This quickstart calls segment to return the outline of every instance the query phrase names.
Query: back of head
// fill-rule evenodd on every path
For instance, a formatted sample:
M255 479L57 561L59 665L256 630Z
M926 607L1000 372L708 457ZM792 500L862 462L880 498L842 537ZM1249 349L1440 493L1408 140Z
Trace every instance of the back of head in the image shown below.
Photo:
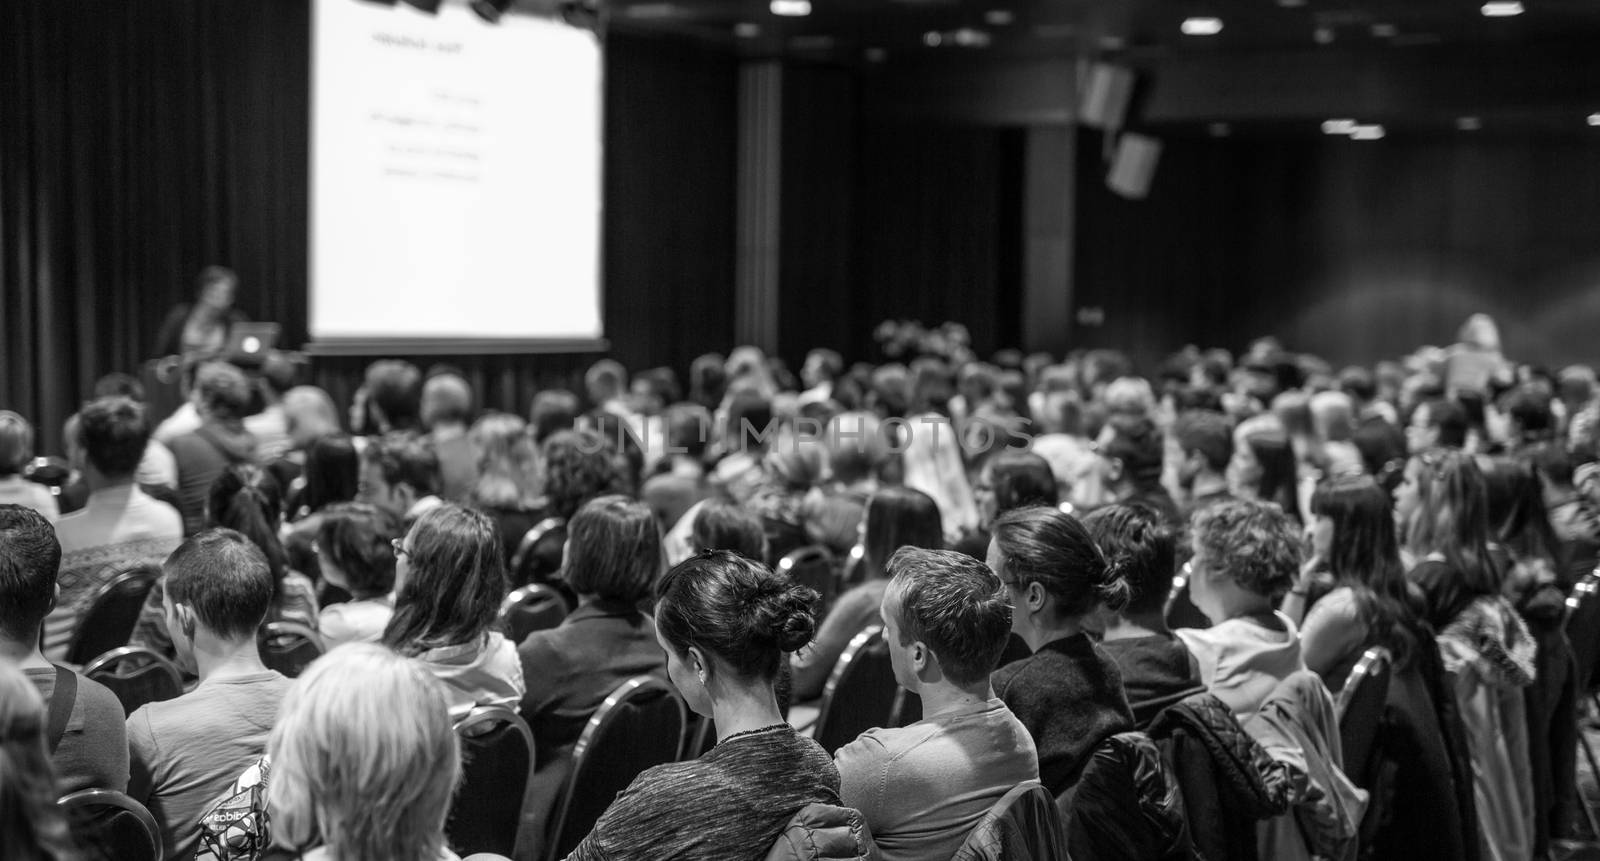
M887 453L881 425L876 416L864 410L840 413L829 421L824 434L824 441L828 447L827 456L829 469L833 479L848 484L864 480L872 476Z
M725 366L725 358L719 354L707 353L696 357L690 365L690 399L708 409L715 408L722 400L727 380Z
M698 461L704 457L710 440L711 412L697 403L682 402L670 405L664 410L662 423L666 453L681 455Z
M724 550L733 552L750 559L760 561L766 559L768 544L762 523L756 515L735 503L719 499L705 501L697 513L692 527L691 542L696 551Z
M410 486L418 497L434 494L438 486L439 467L437 455L424 440L410 433L391 433L372 441L361 450L360 460L375 464L381 472L386 483L390 485L406 484Z
M1223 569L1234 582L1247 591L1276 599L1292 586L1300 565L1300 541L1298 530L1283 509L1275 503L1246 500L1233 500L1207 507L1194 514L1191 526L1197 563Z
M1341 582L1358 584L1400 598L1405 592L1391 497L1371 476L1341 476L1319 484L1312 496L1310 507L1312 515L1330 519L1333 530L1330 545L1329 570Z
M117 396L126 397L143 404L147 396L143 384L136 378L126 373L118 372L113 372L103 376L97 380L92 391L92 399Z
M287 571L287 558L279 538L278 532L282 517L282 494L280 486L271 473L253 465L236 464L225 469L213 482L209 489L207 504L208 524L239 532L259 548L267 559L275 582L280 581Z
M1460 571L1469 590L1477 594L1490 594L1499 590L1499 577L1486 553L1491 534L1487 513L1487 489L1483 475L1474 458L1455 449L1427 453L1413 459L1417 489L1417 508L1406 527L1405 544L1418 558L1437 553Z
M316 539L319 559L334 565L343 573L347 587L356 599L365 599L388 594L394 587L396 560L391 540L401 536L401 530L393 515L375 506L358 503L343 502L330 505L322 511L324 517L317 530Z
M765 450L770 429L773 423L774 414L771 402L763 397L751 394L743 394L736 397L729 406L724 440L733 452L760 452Z
M1112 576L1125 580L1132 592L1124 611L1129 614L1159 614L1165 606L1176 569L1176 533L1164 525L1159 515L1142 506L1116 504L1095 509L1084 517L1083 525L1106 559Z
M537 497L537 477L536 452L525 422L518 416L506 413L490 412L482 416L472 426L469 435L479 454L479 475L472 492L474 503L489 508L514 508L530 506Z
M1372 372L1362 366L1348 366L1340 371L1338 377L1339 390L1343 392L1358 404L1364 404L1375 399L1378 395L1377 380Z
M605 439L593 430L560 431L547 439L540 449L544 472L544 489L550 514L570 519L585 500L612 490L619 481L618 472Z
M1479 457L1478 464L1485 480L1485 514L1492 539L1510 551L1515 561L1522 562L1541 557L1552 563L1562 556L1561 548L1550 526L1542 490L1533 463L1527 457Z
M648 596L663 568L663 551L659 526L648 506L620 495L608 495L595 498L584 504L569 524L564 576L567 583L576 593L633 604Z
M430 377L423 384L420 397L420 419L423 427L431 429L438 425L459 425L467 423L471 419L473 398L472 389L464 378L452 373L444 373Z
M529 423L535 444L541 444L553 434L559 431L572 429L582 411L577 395L564 389L541 390L535 394L530 408Z
M1053 506L1059 502L1057 484L1049 463L1042 457L1031 452L1007 449L994 454L986 465L990 477L989 481L995 497L996 510L1001 513L1019 508L1037 505Z
M1555 429L1555 421L1550 397L1542 392L1522 386L1504 398L1502 409L1512 421L1521 438L1512 441L1517 444L1540 442L1552 437Z
M290 687L267 745L273 769L267 792L275 834L286 845L323 845L337 858L430 861L443 856L445 823L460 771L460 744L452 727L443 685L422 667L376 644L357 643L340 646L312 664Z
M1232 458L1234 447L1232 424L1223 413L1204 410L1194 410L1181 414L1176 420L1173 431L1180 450L1186 456L1194 452L1200 453L1208 468L1219 473L1223 472Z
M1548 442L1532 447L1526 452L1526 456L1538 475L1553 487L1559 489L1572 488L1577 463L1576 458L1559 443Z
M332 399L325 390L314 386L295 386L283 394L282 405L288 432L297 447L304 448L312 441L326 435L339 433L341 429L339 414Z
M358 492L360 458L351 439L342 433L317 438L308 448L304 469L305 487L301 500L313 512L329 504L354 500Z
M1153 413L1155 406L1155 396L1149 381L1141 377L1122 376L1112 381L1105 389L1103 399L1108 410L1115 414L1124 414L1138 416L1148 416Z
M1418 409L1426 408L1427 425L1438 430L1438 445L1448 448L1460 448L1465 445L1470 422L1466 409L1459 403L1452 399L1440 398L1424 402Z
M1108 458L1121 461L1124 479L1139 487L1153 487L1159 483L1163 466L1164 446L1161 431L1150 418L1141 415L1119 414L1114 413L1108 419L1106 425L1112 432L1111 439L1101 447L1101 453Z
M77 426L79 440L86 461L107 480L120 480L130 478L135 474L148 446L150 432L143 405L126 397L113 396L90 401L79 413Z
M662 637L680 656L693 647L725 664L738 678L770 682L777 678L781 657L810 644L816 628L815 602L820 598L814 590L793 583L760 563L730 551L706 551L673 567L662 578L657 589L656 623Z
M1256 490L1258 498L1276 504L1286 512L1296 511L1296 495L1297 469L1294 450L1289 439L1280 429L1261 429L1243 436L1242 440L1250 449L1260 466L1261 474Z
M4 503L0 508L0 635L19 643L30 645L37 642L40 625L53 606L56 598L56 586L62 551L54 529L46 518L31 508Z
M1014 510L1001 516L994 524L992 534L1000 555L998 573L1025 591L1031 583L1037 583L1054 598L1058 615L1071 618L1084 615L1102 604L1113 610L1121 610L1130 598L1131 586L1108 566L1104 555L1077 518L1056 508L1042 506Z
M875 574L886 574L888 561L900 548L908 546L926 549L944 549L944 541L941 512L935 500L927 494L909 487L887 487L873 494L867 505L864 548L870 571Z
M163 566L166 601L190 607L199 625L219 638L233 641L253 639L273 602L274 580L266 558L258 547L243 535L231 529L210 528L188 539L169 556Z
M984 680L995 669L1011 632L1012 607L1001 580L986 565L962 553L906 547L896 552L889 560L890 594L902 646L920 640L935 654L942 672L958 685L970 685Z
M1392 426L1385 422L1364 422L1356 427L1352 435L1352 442L1361 454L1363 465L1367 473L1375 477L1386 490L1391 492L1403 467L1406 454L1404 437Z
M1355 427L1355 412L1354 405L1349 396L1340 391L1326 391L1316 393L1311 397L1310 406L1314 430L1319 438L1326 441L1350 441Z
M416 430L420 424L420 399L422 376L416 365L403 360L387 359L374 362L366 369L365 384L369 404L380 411L390 430Z
M240 419L246 415L251 405L253 393L248 377L237 367L225 361L214 360L205 362L196 369L193 385L201 412L207 417L221 421Z
M32 459L34 451L34 429L30 422L17 413L7 410L0 410L0 477L20 474Z
M1282 426L1291 437L1297 437L1313 434L1314 426L1310 405L1310 395L1298 389L1292 389L1278 394L1272 399L1270 407L1272 413L1277 416Z
M586 372L584 380L587 393L591 406L598 407L609 401L620 398L626 393L628 386L627 372L620 363L612 359L601 359L593 364Z
M407 656L416 656L434 648L474 643L489 630L506 595L508 581L496 523L480 511L445 502L420 516L406 538L406 571L398 586L393 615L384 633L382 643Z

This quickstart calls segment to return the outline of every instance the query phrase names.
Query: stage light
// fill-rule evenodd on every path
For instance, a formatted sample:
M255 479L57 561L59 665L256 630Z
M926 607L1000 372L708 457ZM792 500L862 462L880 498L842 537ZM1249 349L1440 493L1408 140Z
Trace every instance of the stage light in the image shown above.
M1457 119L1456 124L1458 130L1465 131L1476 131L1482 129L1482 123L1480 118L1475 116L1464 116Z
M1185 35L1200 36L1206 36L1215 35L1221 32L1224 24L1220 18L1212 17L1192 17L1184 20L1179 28Z
M769 7L771 14L788 17L801 17L809 15L813 9L810 0L771 0Z
M1386 133L1384 127L1378 124L1373 124L1369 125L1358 125L1353 128L1350 133L1350 139L1355 140L1363 141L1378 140L1384 138Z
M487 22L497 23L513 4L514 0L470 0L470 8Z
M1518 0L1490 0L1481 6L1481 14L1486 17L1510 17L1520 15L1525 11L1523 3Z
M1355 120L1351 119L1331 119L1322 123L1321 128L1324 134L1335 135L1348 135L1356 128L1357 124Z
M443 0L404 0L407 4L427 14L437 14Z
M1600 127L1600 113L1593 113L1587 116L1587 124L1592 127Z

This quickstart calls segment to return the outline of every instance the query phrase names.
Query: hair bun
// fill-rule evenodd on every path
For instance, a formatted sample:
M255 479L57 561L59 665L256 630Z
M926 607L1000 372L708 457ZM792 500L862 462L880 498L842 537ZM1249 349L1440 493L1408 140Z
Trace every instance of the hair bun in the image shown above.
M1126 556L1120 556L1114 559L1109 559L1103 580L1095 587L1095 593L1101 605L1114 612L1123 610L1133 599L1133 586L1124 573L1129 561Z
M784 652L793 652L808 645L813 639L817 625L815 606L820 597L815 590L805 586L785 584L771 591L764 591L754 598L751 617L753 637L773 643Z

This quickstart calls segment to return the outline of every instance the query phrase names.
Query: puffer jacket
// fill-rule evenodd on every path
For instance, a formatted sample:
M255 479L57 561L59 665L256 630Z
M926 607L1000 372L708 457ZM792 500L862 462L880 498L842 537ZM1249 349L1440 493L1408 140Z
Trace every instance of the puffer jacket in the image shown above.
M1240 725L1230 708L1214 695L1207 693L1189 697L1159 714L1147 731L1179 785L1195 858L1217 861L1253 861L1258 858L1256 826L1259 821L1288 811L1293 779L1287 768L1274 760Z
M953 857L951 861L1070 861L1065 830L1052 797L1039 781L1028 781L1017 786L1000 799L971 832Z
M879 861L881 856L871 836L869 828L858 810L820 803L812 803L801 809L791 820L767 854L766 861Z
M1096 749L1069 798L1059 798L1067 824L1069 851L1076 857L1101 861L1176 861L1193 858L1193 847L1188 834L1181 788L1164 761L1159 747L1143 732L1125 732L1109 737Z
M1537 645L1525 624L1505 598L1486 595L1474 600L1440 631L1437 642L1448 680L1465 726L1474 775L1474 797L1487 861L1525 861L1533 856L1535 807L1524 690L1535 680Z

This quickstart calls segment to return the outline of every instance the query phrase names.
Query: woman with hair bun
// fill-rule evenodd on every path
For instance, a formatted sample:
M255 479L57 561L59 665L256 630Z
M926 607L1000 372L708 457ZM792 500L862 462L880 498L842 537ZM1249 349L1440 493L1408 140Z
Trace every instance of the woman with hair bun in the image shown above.
M1033 655L997 669L992 677L995 692L1031 732L1039 754L1041 781L1057 797L1075 784L1094 749L1109 736L1135 728L1118 666L1087 635L1093 619L1099 609L1121 610L1131 597L1131 585L1111 568L1083 525L1074 517L1055 508L1039 506L1010 511L995 522L986 560L1008 590L1013 606L1013 631L1026 642Z
M716 722L717 746L696 761L657 766L643 772L618 797L568 859L572 861L655 861L690 858L700 861L744 861L762 858L798 811L813 802L839 806L840 776L830 756L813 740L800 736L780 714L775 685L784 656L809 642L815 630L814 590L793 583L756 562L728 551L706 551L671 568L657 586L656 634L666 657L670 679L694 712Z

